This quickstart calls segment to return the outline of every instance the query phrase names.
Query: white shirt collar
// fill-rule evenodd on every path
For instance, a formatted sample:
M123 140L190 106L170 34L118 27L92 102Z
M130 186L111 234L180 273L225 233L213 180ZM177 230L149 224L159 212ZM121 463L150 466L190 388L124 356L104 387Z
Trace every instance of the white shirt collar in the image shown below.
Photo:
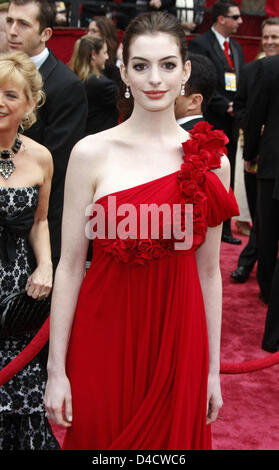
M230 40L230 37L226 38L218 32L215 29L213 25L211 29L216 36L217 39L222 49L224 49L224 43L227 39L228 43Z
M177 124L181 125L185 123L186 122L190 121L194 119L203 118L203 116L201 115L192 115L190 116L186 116L182 118L177 119Z
M34 63L36 66L38 70L47 58L49 54L49 52L48 48L44 48L42 52L35 56L30 57L30 58Z

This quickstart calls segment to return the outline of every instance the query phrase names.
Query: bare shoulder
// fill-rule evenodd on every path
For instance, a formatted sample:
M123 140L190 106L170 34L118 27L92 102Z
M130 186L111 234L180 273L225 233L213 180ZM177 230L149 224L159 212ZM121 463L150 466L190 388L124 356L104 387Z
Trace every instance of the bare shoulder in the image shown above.
M73 148L71 153L70 160L71 164L87 164L90 168L98 166L104 161L108 152L110 144L109 136L104 133L106 132L100 132L100 133L89 135L78 141Z
M87 136L76 143L72 150L69 160L67 172L67 180L74 178L94 186L96 186L106 164L108 157L112 150L112 142L109 131L104 131L99 133Z
M32 139L31 138L24 135L19 136L22 140L23 144L27 149L28 150L36 151L36 154L38 154L42 153L45 158L49 157L51 155L48 149L43 145Z
M42 161L43 162L47 163L47 162L52 160L52 157L50 152L44 145L40 144L34 140L29 137L25 136L21 136L21 137L23 144L30 155L31 154L35 158Z
M94 166L102 163L106 161L107 157L114 151L117 141L121 141L121 124L113 128L105 130L95 134L89 135L80 140L74 147L72 151L71 158L73 159L77 159L81 161L87 161L94 165Z
M230 170L231 172L230 163L228 158L224 153L221 158L221 167L214 170L212 170L219 178L224 186L227 190L228 192L230 185Z
M31 158L35 160L36 164L39 164L41 167L46 168L52 170L53 166L53 162L51 153L50 152L46 147L32 139L26 136L21 136L22 141L25 148L28 153L28 158Z

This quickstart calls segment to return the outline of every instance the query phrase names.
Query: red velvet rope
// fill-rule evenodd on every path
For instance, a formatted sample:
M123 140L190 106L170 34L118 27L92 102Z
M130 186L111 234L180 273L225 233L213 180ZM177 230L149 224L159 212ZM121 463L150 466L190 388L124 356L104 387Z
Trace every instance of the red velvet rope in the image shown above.
M47 342L49 338L49 317L28 345L24 348L22 352L0 371L0 387L9 380L33 359ZM262 358L235 364L225 363L221 363L221 374L239 374L261 370L270 367L279 363L279 351Z
M235 364L225 363L221 363L221 374L239 374L261 370L270 367L279 363L279 351L262 358L258 359Z
M24 367L37 355L42 348L47 342L49 338L49 316L38 332L27 346L22 350L20 354L16 357L0 371L0 387L4 384L9 380Z

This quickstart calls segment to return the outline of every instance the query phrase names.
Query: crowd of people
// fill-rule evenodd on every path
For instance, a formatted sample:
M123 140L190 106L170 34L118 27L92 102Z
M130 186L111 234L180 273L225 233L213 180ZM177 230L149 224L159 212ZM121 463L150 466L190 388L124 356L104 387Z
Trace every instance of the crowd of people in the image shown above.
M238 3L231 0L217 0L212 7L212 28L187 41L187 33L194 32L203 19L203 1L192 1L187 16L186 1L151 0L132 10L122 11L118 24L124 24L124 38L120 43L115 23L97 10L87 23L87 32L77 40L69 64L62 63L47 46L57 20L57 4L48 0L10 0L5 15L5 44L0 55L0 302L9 294L24 289L36 300L52 295L50 341L38 356L0 388L0 449L59 449L48 420L67 428L63 449L211 449L211 423L216 420L222 404L219 372L222 299L219 261L220 243L242 244L232 233L232 218L240 215L234 193L237 157L241 168L251 225L247 242L231 275L235 283L247 282L256 263L260 297L268 306L262 348L271 352L279 351L279 264L277 260L279 233L279 178L277 132L279 61L279 18L266 18L262 24L261 52L253 61L245 65L242 47L232 38L243 21ZM167 240L140 239L137 231L124 237L89 240L85 232L86 221L94 215L86 212L92 201L103 207L109 225L110 196L117 196L117 207L132 205L138 210L143 204L193 204L193 238L190 250L175 250L175 238ZM16 357L37 331L19 336L0 337L0 369Z

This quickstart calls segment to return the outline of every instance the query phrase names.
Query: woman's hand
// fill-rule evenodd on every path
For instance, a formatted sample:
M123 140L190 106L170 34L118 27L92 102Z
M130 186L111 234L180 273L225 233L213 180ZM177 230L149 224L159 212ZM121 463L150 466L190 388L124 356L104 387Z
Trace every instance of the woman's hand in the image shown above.
M47 297L51 293L53 279L53 275L52 262L44 264L40 264L29 277L27 280L25 288L27 292L27 294L35 299L41 299Z
M220 382L220 378L219 374L213 375L209 374L208 379L207 402L207 417L206 424L210 424L214 422L217 418L220 410L223 404Z
M72 405L71 390L70 383L66 375L53 377L49 376L46 387L45 396L44 402L47 413L47 417L54 423L66 427L70 427L72 423Z

